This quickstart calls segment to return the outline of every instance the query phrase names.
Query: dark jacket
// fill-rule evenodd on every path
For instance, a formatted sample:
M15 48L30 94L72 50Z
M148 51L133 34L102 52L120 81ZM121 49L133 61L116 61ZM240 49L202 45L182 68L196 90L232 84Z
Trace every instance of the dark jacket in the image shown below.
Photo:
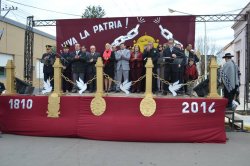
M175 65L179 65L179 64L183 66L184 66L185 62L185 58L184 53L183 51L176 47L173 47L172 52L171 51L169 47L168 46L165 50L164 48L163 55L164 59L165 57L165 62L167 63L174 64L171 66ZM172 58L172 54L176 54L176 58Z
M115 52L112 51L111 54L110 58L107 60L106 61L103 57L103 53L102 56L102 58L104 66L103 71L104 69L104 73L108 74L112 79L114 79L114 75L115 67L114 69L116 60L115 57Z
M53 53L44 53L42 56L41 63L42 63L44 64L43 69L43 73L53 73L54 71L53 65L55 61L56 55Z
M87 55L87 73L93 73L91 74L96 73L96 69L95 65L97 61L98 57L100 57L100 53L96 52L92 55L93 54L89 53ZM91 61L90 63L91 59L93 59L92 63Z
M114 71L114 66L116 61L115 56L115 52L112 51L111 54L110 58L107 60L104 59L102 55L102 58L104 66L104 68L113 68Z
M70 65L71 67L71 57L70 53L62 53L60 56L60 58L62 65L66 67L67 69Z
M190 58L194 59L194 64L198 63L199 61L199 59L196 54L195 54L190 51L189 50L189 54L188 58L185 54L186 60L186 64L188 64L188 59ZM184 51L184 53L185 53L185 52Z
M80 50L78 54L76 54L76 51L75 51L71 53L72 70L72 73L86 73L87 65L87 57L86 52L84 53L81 51ZM76 55L80 56L79 58L75 58Z
M163 51L161 52L159 52L159 57L157 62L158 66L159 67L164 66L165 62L164 64L163 55Z
M157 69L157 64L159 56L159 53L157 49L153 48L149 51L148 51L145 49L143 53L143 59L145 62L146 65L147 58L151 58L153 62L154 68L155 69Z
M5 86L1 81L0 84L0 94L5 90Z

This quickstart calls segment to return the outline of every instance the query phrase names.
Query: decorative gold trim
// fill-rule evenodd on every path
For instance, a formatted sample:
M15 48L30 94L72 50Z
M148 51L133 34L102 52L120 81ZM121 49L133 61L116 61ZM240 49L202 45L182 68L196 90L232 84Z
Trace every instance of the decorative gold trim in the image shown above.
M106 108L106 102L103 97L102 97L104 93L103 92L103 65L104 67L101 57L98 57L97 61L95 67L96 65L96 81L97 89L95 95L95 96L92 100L90 106L92 112L95 116L99 116L103 114L105 112Z
M99 96L96 96L92 99L90 107L92 112L95 116L99 116L103 114L105 112L106 108L106 103L103 97Z
M155 100L151 97L146 97L141 101L140 106L140 110L143 116L149 117L153 115L155 113L156 109L156 104Z
M62 78L61 73L62 75L62 69L63 67L61 63L59 58L56 58L56 60L53 66L54 68L54 92L60 95L62 94Z
M60 111L60 95L56 93L52 93L48 98L48 106L47 117L52 118L59 118L60 113L59 109Z
M209 83L209 93L207 97L210 98L220 98L222 97L218 94L217 89L217 72L218 66L216 60L214 56L212 56L210 62Z
M149 117L153 115L155 113L156 109L156 104L154 98L153 100L152 87L152 69L154 66L151 58L148 58L146 65L145 64L146 70L146 83L145 96L143 100L141 101L140 106L140 112L141 112L143 116Z
M134 45L138 45L140 48L141 52L143 52L145 47L145 45L146 47L148 43L151 42L153 43L154 48L157 48L159 44L159 40L157 39L155 39L151 36L147 35L146 31L145 33L146 34L142 36L137 39L137 41L135 40L133 41Z
M15 66L13 60L8 60L6 67L6 94L8 95L12 95L16 94L15 85Z

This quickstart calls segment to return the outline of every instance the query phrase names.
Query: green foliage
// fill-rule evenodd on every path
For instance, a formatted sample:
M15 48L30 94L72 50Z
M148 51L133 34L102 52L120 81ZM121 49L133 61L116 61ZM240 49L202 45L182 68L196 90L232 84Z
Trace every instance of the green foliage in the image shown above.
M84 12L82 16L82 18L102 18L106 14L104 9L100 6L87 6L87 7Z

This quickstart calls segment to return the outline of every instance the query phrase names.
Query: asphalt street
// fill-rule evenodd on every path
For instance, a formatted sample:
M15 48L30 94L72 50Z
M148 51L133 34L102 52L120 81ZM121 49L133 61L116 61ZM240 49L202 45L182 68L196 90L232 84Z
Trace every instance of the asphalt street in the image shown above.
M128 142L121 142L101 141L72 138L39 137L23 136L3 134L0 140L0 166L81 166L197 166L236 166L250 166L250 134L239 132L228 132L227 136L229 139L226 144L176 143L162 143Z

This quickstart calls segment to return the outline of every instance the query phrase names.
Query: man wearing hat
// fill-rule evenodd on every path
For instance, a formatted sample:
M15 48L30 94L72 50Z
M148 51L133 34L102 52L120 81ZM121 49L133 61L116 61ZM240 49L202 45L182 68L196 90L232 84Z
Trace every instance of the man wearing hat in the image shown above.
M54 88L54 81L52 79L54 76L54 70L53 65L55 61L55 57L56 57L54 53L52 53L52 46L50 45L46 45L46 54L45 52L42 56L41 63L43 63L44 64L43 69L44 77L44 81L50 80L50 83L52 87L53 90Z
M61 62L63 66L63 75L71 80L71 56L69 52L70 45L64 44L63 45L63 50L60 57ZM72 88L71 83L67 82L64 78L62 79L63 87L62 85L63 91L64 92L68 91L68 92L72 90Z
M232 108L232 102L234 99L236 92L236 91L239 86L239 74L238 76L239 71L238 67L232 59L230 59L234 56L230 54L232 53L227 53L221 58L224 58L226 62L223 66L221 70L220 75L222 82L222 83L224 86L224 97L228 99L228 103L227 107L230 108Z

